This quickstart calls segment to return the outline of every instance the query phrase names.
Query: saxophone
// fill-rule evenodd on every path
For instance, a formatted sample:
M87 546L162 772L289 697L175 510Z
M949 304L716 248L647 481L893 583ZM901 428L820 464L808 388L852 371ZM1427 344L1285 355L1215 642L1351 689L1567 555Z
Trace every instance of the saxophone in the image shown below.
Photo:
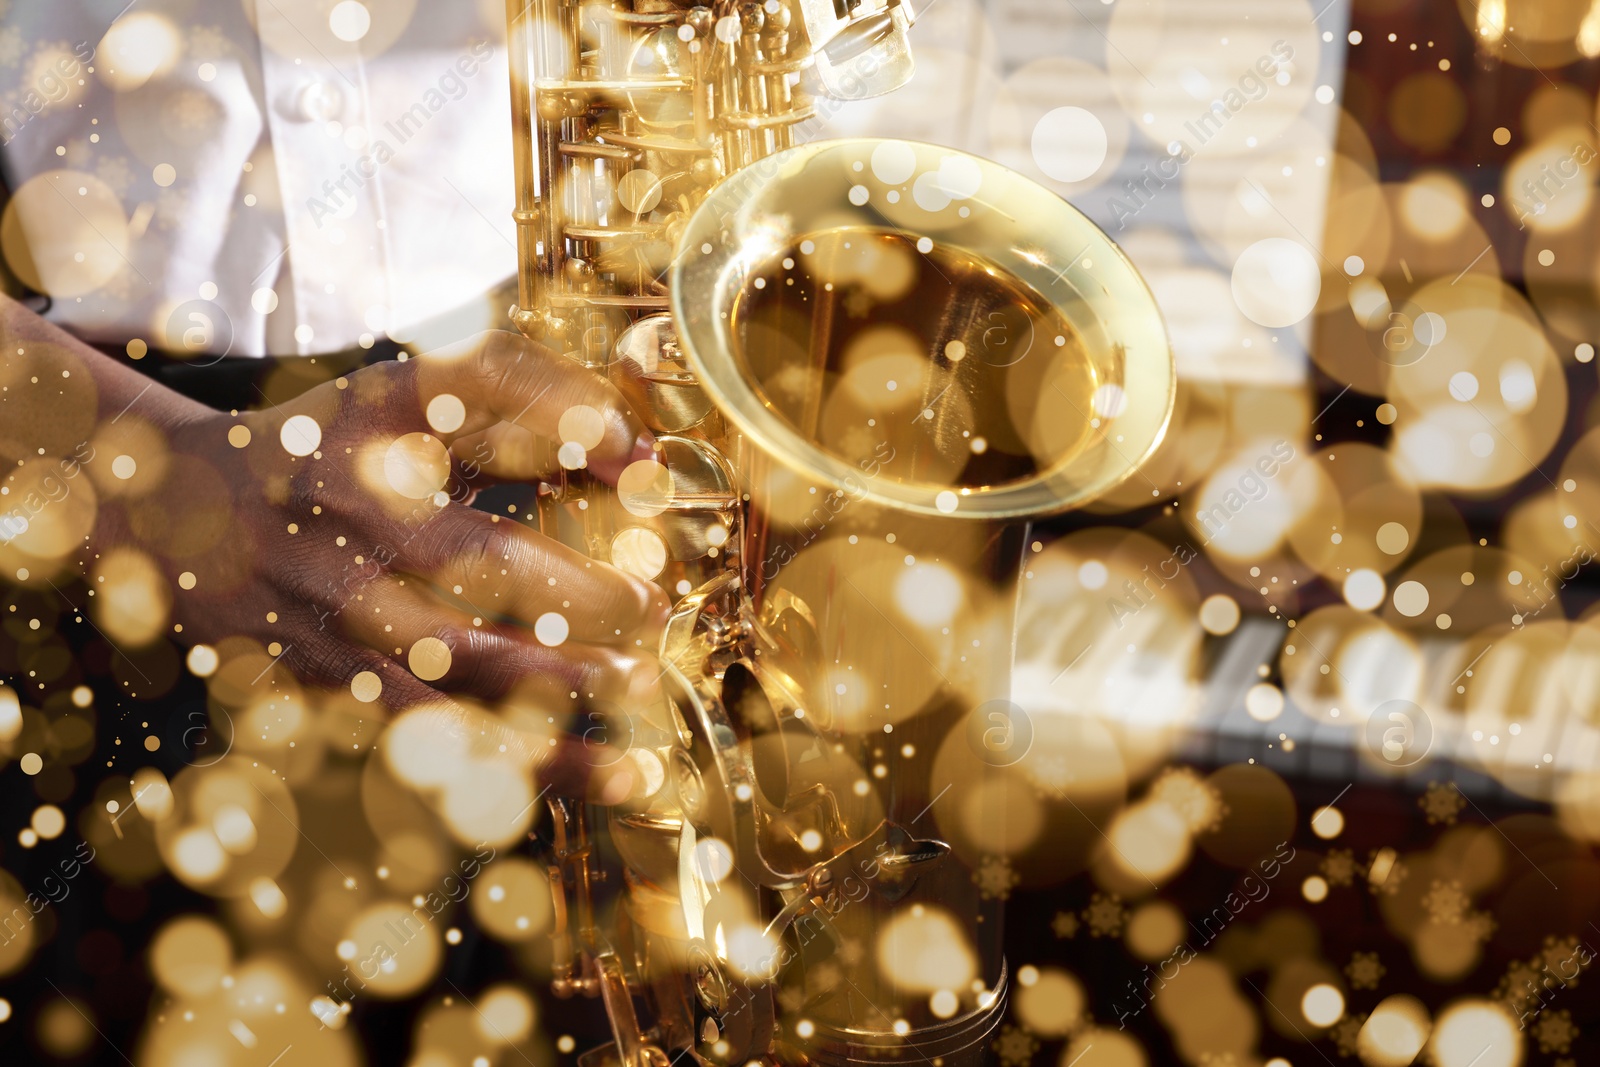
M1115 244L1057 196L995 163L932 145L892 140L812 140L809 135L834 103L889 93L913 75L905 0L508 0L519 245L519 298L509 315L520 332L609 377L658 437L659 455L626 468L614 490L584 474L581 457L538 490L541 531L667 589L676 603L659 649L667 698L657 707L599 709L638 774L636 799L605 812L571 800L549 799L555 995L601 997L614 1040L579 1057L584 1065L753 1064L982 1063L1004 1008L1008 982L1001 941L1006 875L982 877L1007 852L1006 778L1029 755L1031 724L1008 690L1019 575L1033 543L1027 522L1084 502L1123 481L1160 443L1174 403L1171 349L1148 288ZM596 892L620 868L620 892Z

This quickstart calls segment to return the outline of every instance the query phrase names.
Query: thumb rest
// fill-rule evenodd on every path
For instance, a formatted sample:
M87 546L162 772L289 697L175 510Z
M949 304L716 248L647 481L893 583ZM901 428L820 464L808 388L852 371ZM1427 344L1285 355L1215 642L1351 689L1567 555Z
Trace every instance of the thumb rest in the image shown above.
M1006 999L1000 887L973 872L1007 851L1003 775L1027 753L1027 717L1008 702L1016 600L1031 518L1066 510L1114 487L1158 446L1175 389L1170 348L1148 288L1113 242L1057 196L996 164L937 146L885 140L805 141L818 112L803 86L842 100L879 95L910 79L909 8L892 0L781 0L691 8L673 0L508 0L518 197L519 300L510 317L521 332L608 376L658 438L660 458L630 465L614 490L584 474L581 448L539 492L542 531L666 589L678 598L659 648L666 695L660 706L603 709L641 784L598 833L583 802L550 800L555 994L601 997L615 1040L580 1056L581 1064L662 1067L672 1062L843 1065L915 1061L954 1066L983 1062ZM623 891L598 903L605 843L622 867Z

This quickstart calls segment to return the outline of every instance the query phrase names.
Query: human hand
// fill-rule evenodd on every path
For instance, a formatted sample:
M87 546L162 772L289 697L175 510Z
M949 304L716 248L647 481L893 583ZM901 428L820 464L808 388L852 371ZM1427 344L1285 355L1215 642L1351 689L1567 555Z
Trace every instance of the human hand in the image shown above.
M196 406L167 427L169 455L114 489L91 538L97 552L123 543L139 546L166 574L173 596L171 615L189 644L249 636L309 682L355 690L392 708L445 700L448 692L566 711L584 697L636 708L659 692L659 667L651 654L669 608L663 591L519 525L466 506L475 491L459 457L475 457L490 478L552 468L563 416L587 426L587 469L612 484L628 463L652 456L653 441L605 379L512 333L496 332L404 362L379 363L313 389L281 407L233 416ZM488 459L488 441L498 441L504 454Z

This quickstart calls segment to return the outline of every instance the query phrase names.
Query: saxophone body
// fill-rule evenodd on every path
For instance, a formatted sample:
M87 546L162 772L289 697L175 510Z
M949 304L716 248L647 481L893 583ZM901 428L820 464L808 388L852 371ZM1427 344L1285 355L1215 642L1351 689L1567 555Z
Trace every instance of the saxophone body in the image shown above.
M909 141L812 141L819 107L891 91L911 77L910 9L894 0L776 0L696 6L677 0L508 0L518 195L519 300L510 317L520 332L608 376L658 437L659 458L630 465L614 490L583 473L581 448L539 492L541 531L667 589L676 603L659 651L667 697L659 707L597 709L641 784L633 801L607 811L552 799L548 871L555 904L554 992L602 998L614 1040L579 1057L583 1064L853 1064L986 1062L1008 989L1001 939L1007 841L1005 790L1028 754L1029 723L1008 689L1018 582L1033 543L1027 521L1084 501L1123 480L1161 441L1173 399L1171 351L1147 288L1113 243L1053 194L988 161Z

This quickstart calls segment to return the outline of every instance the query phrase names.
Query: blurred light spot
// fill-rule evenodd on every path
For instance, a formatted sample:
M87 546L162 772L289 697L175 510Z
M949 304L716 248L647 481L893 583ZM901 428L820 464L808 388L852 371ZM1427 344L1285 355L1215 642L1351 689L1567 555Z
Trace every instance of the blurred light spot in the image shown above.
M1285 706L1283 693L1278 687L1269 683L1258 683L1248 690L1245 699L1246 710L1254 720L1263 722L1272 721L1280 716Z
M1076 978L1064 970L1052 967L1033 970L1032 981L1023 983L1019 972L1019 989L1014 993L1013 1009L1019 1021L1035 1034L1046 1039L1063 1038L1076 1031L1085 1020L1086 996L1083 988Z
M1203 629L1216 636L1223 636L1233 632L1238 626L1241 616L1239 605L1230 595L1218 593L1208 597L1200 605L1199 620Z
M906 142L894 140L884 140L874 150L871 157L872 172L878 180L888 185L902 185L910 180L915 171L917 159L914 149Z
M355 699L364 703L371 703L381 695L382 689L382 682L378 675L371 671L360 671L353 677L350 688Z
M1094 113L1083 108L1070 106L1054 109L1043 116L1034 127L1031 144L1033 159L1040 169L1052 179L1062 182L1079 182L1091 177L1104 164L1108 149L1108 137L1104 126Z
M440 440L428 434L414 432L403 435L392 442L385 452L383 463L384 478L390 488L408 500L426 500L442 489L448 482L451 470L451 458L448 450Z
M429 426L438 433L445 434L454 433L464 425L466 418L466 410L463 402L453 394L441 393L432 398L427 405L426 416Z
M1343 829L1345 822L1343 814L1337 808L1330 806L1325 806L1318 809L1313 815L1310 822L1311 827L1317 836L1326 840L1330 840L1339 836Z
M1430 1046L1434 1061L1440 1067L1513 1067L1522 1061L1522 1038L1516 1023L1508 1011L1497 1002L1483 999L1463 999L1445 1009L1440 1015L1431 1037Z
M535 1008L527 994L512 986L499 985L484 993L477 1003L475 1016L481 1037L496 1045L514 1045L523 1042L531 1034L535 1019Z
M606 427L603 415L596 409L588 405L574 405L563 411L558 424L558 435L563 442L574 443L586 450L592 450L598 447L604 439Z
M1361 1062L1368 1067L1406 1067L1416 1061L1427 1041L1431 1024L1426 1008L1416 998L1403 994L1387 997L1375 1007L1357 1034L1357 1048Z
M280 441L285 450L297 457L309 456L316 451L321 442L322 433L320 425L312 417L305 415L295 415L286 420L280 431Z
M450 669L452 662L452 652L443 641L433 637L424 637L412 645L408 655L408 665L415 676L424 681L435 681L444 677Z
M200 644L192 647L187 656L187 666L194 675L201 678L208 677L215 672L220 662L219 656L215 649L208 645Z
M1306 990L1301 999L1301 1011L1304 1017L1315 1026L1327 1027L1338 1021L1344 1011L1344 998L1338 989L1326 983L1319 983Z
M1118 811L1106 833L1113 850L1106 858L1129 873L1157 882L1175 873L1189 859L1190 839L1187 822L1168 802L1147 800Z
M558 646L565 642L569 635L569 625L567 619L559 612L548 612L539 616L535 623L534 631L537 639L543 644L550 647Z
M252 880L249 886L249 895L263 916L269 919L281 918L287 911L287 898L275 881L269 877L261 876Z
M355 42L360 40L367 34L371 24L371 16L366 6L357 0L342 0L330 10L328 18L330 30L336 38L346 42Z
M1383 577L1371 569L1363 568L1353 572L1344 580L1342 593L1346 602L1356 609L1365 611L1374 609L1383 602L1386 590Z
M914 905L909 909L897 911L879 931L877 946L877 959L880 971L903 989L931 994L941 990L965 988L977 975L977 961L962 926L944 910L926 905Z
M938 626L950 622L965 601L964 590L960 576L949 568L936 563L919 563L901 571L895 580L894 591L895 604L908 619L924 627Z
M0 742L11 742L22 732L23 722L19 698L15 690L7 686L0 685Z
M1410 538L1408 530L1402 524L1395 522L1387 522L1378 528L1376 536L1376 544L1383 553L1390 555L1398 555L1404 553L1408 547Z
M1525 412L1532 407L1537 398L1537 389L1532 368L1520 359L1512 359L1502 366L1499 375L1501 397L1510 411L1519 414Z
M1408 617L1417 617L1427 610L1429 599L1428 589L1422 583L1412 580L1408 580L1399 584L1395 589L1393 595L1393 602L1397 611Z
M228 861L227 856L216 836L208 828L195 827L184 831L175 838L172 848L172 863L178 876L196 884L211 881L223 873Z
M139 88L152 78L171 69L181 52L182 44L179 32L169 19L150 13L135 12L119 19L108 29L96 51L95 70L100 77L113 91L126 92Z
M1232 292L1240 311L1251 321L1268 328L1288 327L1304 319L1314 309L1320 290L1320 271L1316 260L1303 244L1284 238L1268 238L1250 245L1236 260L1232 274Z
M60 808L52 804L41 805L34 811L30 821L31 828L44 840L53 840L61 834L66 824L65 816Z
M664 512L672 501L674 487L672 475L666 466L654 460L647 459L634 462L623 470L617 481L618 500L627 512L641 518L652 518Z
M611 552L611 561L618 569L646 581L652 581L664 570L667 560L667 546L661 536L654 531L643 527L629 527L619 532L612 541Z

